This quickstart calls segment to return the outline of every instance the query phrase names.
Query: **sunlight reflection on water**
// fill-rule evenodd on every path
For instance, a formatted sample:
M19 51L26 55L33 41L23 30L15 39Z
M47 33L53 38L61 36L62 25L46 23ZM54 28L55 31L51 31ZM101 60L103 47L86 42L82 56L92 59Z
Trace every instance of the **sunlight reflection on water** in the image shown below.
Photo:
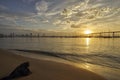
M21 49L42 51L49 52L46 54L51 54L53 53L59 57L60 58L73 62L77 63L77 65L81 67L96 73L106 77L110 80L119 80L120 72L120 48L120 38L109 38L111 39L105 38L10 38L4 39L6 38L0 38L0 48L9 49ZM35 55L34 58L36 58Z
M90 43L90 38L86 38L86 44L88 48Z

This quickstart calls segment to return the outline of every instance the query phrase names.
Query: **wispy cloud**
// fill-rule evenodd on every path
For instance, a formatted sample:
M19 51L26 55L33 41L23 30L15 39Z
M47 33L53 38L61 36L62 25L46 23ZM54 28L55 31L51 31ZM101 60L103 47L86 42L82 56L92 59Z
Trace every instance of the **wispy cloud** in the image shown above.
M54 29L58 28L58 30L63 30L74 29L78 28L81 29L88 28L89 26L92 28L96 28L100 26L103 28L108 25L111 25L118 26L120 22L120 17L119 19L120 13L120 0L23 0L19 1L19 4L18 4L14 2L13 3L5 3L4 1L4 4L0 3L0 23L4 24L8 24L8 25L12 24L20 26L26 26L25 29L27 26L31 26L27 28L32 28L33 30L34 26L36 29ZM19 6L14 7L13 5L15 4ZM4 5L5 4L7 5Z
M47 2L43 0L42 1L38 1L36 4L36 10L38 11L38 15L39 14L45 13L48 9L48 2Z

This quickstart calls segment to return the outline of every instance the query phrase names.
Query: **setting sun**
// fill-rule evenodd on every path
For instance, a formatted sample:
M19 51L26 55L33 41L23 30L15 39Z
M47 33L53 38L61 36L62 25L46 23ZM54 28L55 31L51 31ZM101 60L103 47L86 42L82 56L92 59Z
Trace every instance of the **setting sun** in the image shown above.
M86 30L85 29L84 34L91 34L93 32L90 30Z

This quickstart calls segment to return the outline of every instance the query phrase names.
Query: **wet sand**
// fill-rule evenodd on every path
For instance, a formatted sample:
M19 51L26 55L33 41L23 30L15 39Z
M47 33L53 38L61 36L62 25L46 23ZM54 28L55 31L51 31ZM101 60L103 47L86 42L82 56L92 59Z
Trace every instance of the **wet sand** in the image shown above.
M74 66L72 66L68 64L60 63L52 61L40 60L30 58L21 56L19 55L12 54L12 52L8 50L6 50L0 49L0 80L3 77L7 76L19 65L24 62L29 61L30 63L30 67L29 67L32 73L28 76L15 79L16 80L106 80L106 79L94 73L81 68L78 68Z

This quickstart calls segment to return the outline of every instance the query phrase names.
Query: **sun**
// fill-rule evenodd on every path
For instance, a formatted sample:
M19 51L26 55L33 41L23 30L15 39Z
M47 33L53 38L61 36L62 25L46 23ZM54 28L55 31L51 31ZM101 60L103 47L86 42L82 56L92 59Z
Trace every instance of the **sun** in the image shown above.
M90 30L86 30L85 29L84 34L91 34L93 32Z

